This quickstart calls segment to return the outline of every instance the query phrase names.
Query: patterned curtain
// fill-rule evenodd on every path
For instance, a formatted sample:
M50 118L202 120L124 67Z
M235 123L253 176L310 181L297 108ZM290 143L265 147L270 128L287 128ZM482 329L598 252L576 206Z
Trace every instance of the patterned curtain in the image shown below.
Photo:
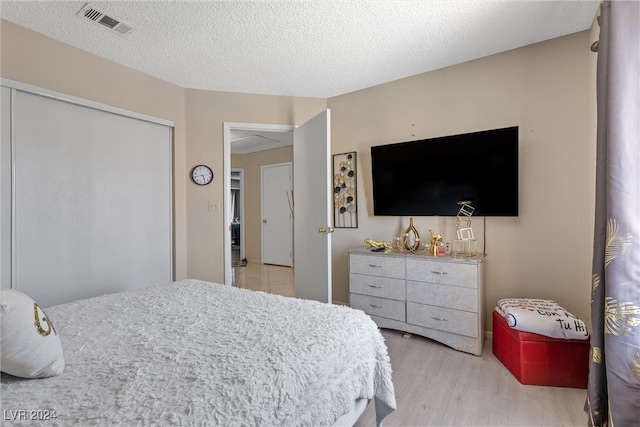
M596 182L596 198L591 319L592 323L591 355L587 404L590 426L624 427L640 425L640 84L640 1L604 1L601 5L597 71L597 114L598 118Z

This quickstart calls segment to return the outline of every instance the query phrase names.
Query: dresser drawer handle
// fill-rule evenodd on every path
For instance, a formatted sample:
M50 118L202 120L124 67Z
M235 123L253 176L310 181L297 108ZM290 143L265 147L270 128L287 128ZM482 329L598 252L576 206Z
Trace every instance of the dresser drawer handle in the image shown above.
M382 306L378 306L373 304L368 304L373 308L379 309L383 308Z
M433 317L431 318L437 321L448 321L448 320L444 318Z
M448 274L447 272L431 271L431 273L436 274L446 275Z
M369 267L376 268L382 268L380 267L382 266L378 265L369 264Z
M382 287L383 286L372 285L368 285L370 288L381 289Z

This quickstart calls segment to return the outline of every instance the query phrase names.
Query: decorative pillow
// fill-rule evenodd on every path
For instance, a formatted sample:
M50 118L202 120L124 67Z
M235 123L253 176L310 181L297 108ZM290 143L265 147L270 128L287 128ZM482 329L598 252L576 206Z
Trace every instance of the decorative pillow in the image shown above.
M0 336L1 368L2 372L19 377L30 378L41 378L59 375L63 372L65 365L60 339L53 325L40 307L28 296L18 291L11 289L0 289L0 324L1 332Z
M504 317L511 328L521 331L534 333L554 338L586 340L590 338L585 323L552 300L517 298L499 299L495 310Z

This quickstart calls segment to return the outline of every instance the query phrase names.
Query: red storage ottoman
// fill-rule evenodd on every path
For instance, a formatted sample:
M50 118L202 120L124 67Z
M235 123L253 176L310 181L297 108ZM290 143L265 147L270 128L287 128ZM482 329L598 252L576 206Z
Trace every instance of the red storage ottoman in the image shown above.
M588 378L590 339L580 340L560 339L552 338L537 334L519 331L509 327L504 317L494 310L493 315L493 353L512 373L522 384L582 388L587 388Z

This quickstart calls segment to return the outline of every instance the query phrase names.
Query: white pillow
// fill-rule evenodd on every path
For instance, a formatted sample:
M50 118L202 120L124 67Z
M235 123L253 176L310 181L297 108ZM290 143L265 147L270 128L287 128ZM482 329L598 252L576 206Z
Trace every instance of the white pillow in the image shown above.
M11 289L0 289L0 333L1 371L11 375L27 378L41 378L59 375L63 372L65 365L60 339L51 322L39 306L28 296L18 291Z
M506 298L498 301L496 309L506 319L509 326L514 329L560 339L574 339L585 340L590 338L585 323L552 300L517 298Z

